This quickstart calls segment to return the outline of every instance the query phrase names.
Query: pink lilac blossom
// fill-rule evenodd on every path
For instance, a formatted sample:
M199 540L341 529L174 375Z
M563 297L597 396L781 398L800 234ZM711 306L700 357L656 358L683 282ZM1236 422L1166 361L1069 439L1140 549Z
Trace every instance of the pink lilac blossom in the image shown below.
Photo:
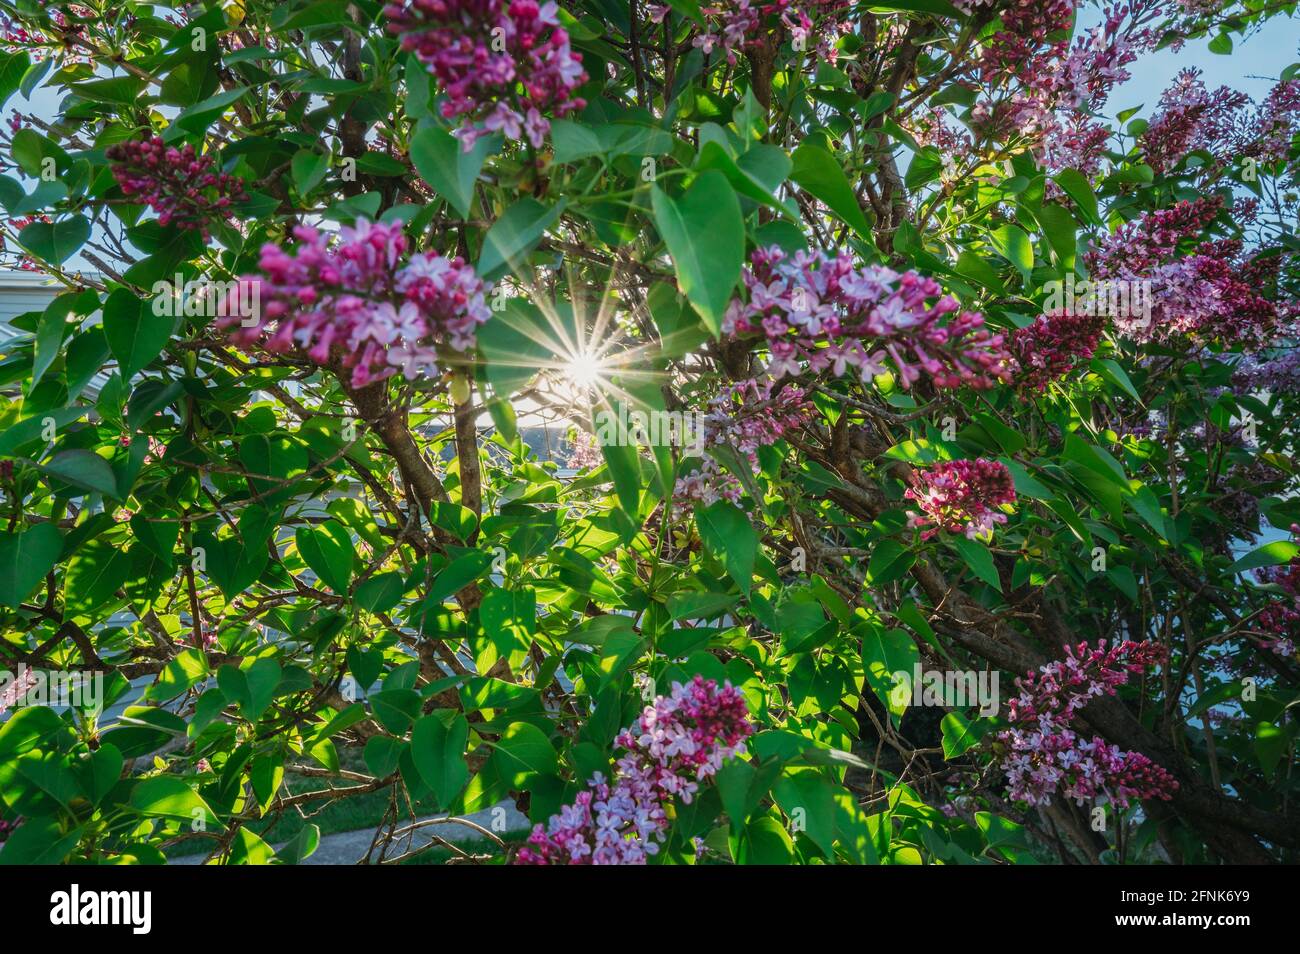
M969 133L957 127L947 112L939 108L932 108L926 112L920 112L912 119L909 130L920 147L933 146L942 154L955 157L968 154L973 149Z
M1047 664L1015 681L1020 694L1009 703L1010 727L998 735L1005 752L1000 765L1006 775L1011 797L1035 805L1047 805L1056 794L1082 803L1100 799L1124 808L1136 799L1170 799L1179 784L1169 773L1141 753L1121 751L1098 736L1079 735L1072 726L1080 712L1095 698L1112 695L1134 675L1164 660L1164 648L1150 641L1108 644L1104 639L1093 649L1086 643L1066 647L1066 658Z
M480 137L500 131L513 140L525 136L534 148L540 148L551 126L548 116L561 117L586 105L573 92L587 80L580 55L572 50L568 33L559 24L557 3L528 0L405 0L384 6L388 32L401 37L401 50L414 53L441 85L447 96L441 108L445 118L462 120L456 132L468 152Z
M11 675L0 690L0 714L21 703L24 698L31 690L35 688L39 680L34 671L25 666L20 666L16 676Z
M1284 160L1289 154L1293 138L1300 129L1300 78L1280 82L1271 91L1255 118L1251 139L1245 146L1243 152L1267 162Z
M342 228L337 243L315 229L301 225L293 230L299 245L291 252L271 242L262 247L259 265L262 274L241 280L260 283L260 313L250 325L233 316L219 320L219 327L230 328L232 341L246 347L258 345L276 354L298 349L310 360L323 366L335 363L350 373L350 385L358 389L401 372L407 380L438 375L444 359L473 348L477 327L491 317L484 298L486 287L466 262L427 251L406 258L407 242L400 224L371 223L362 219L352 228Z
M242 178L215 170L215 161L212 155L198 156L192 144L187 144L180 148L169 146L159 136L119 143L106 150L114 177L124 195L149 205L158 215L159 225L174 225L181 229L198 231L207 239L210 221L230 216L232 203L247 199Z
M1068 38L1078 0L1017 0L1001 11L1000 26L984 41L974 77L986 87L986 93L971 110L974 128L999 140L1018 135L1029 140L1037 159L1052 173L1070 167L1091 175L1098 173L1110 129L1088 115L1099 111L1115 86L1131 78L1127 68L1142 53L1155 48L1160 34L1150 26L1159 14L1163 0L1140 0L1112 5L1103 12L1103 22L1071 43ZM1004 87L1010 91L1000 99L996 92ZM976 3L967 3L967 12L976 9Z
M1063 378L1076 368L1091 360L1101 339L1105 324L1105 317L1065 313L1042 314L1031 325L1019 329L1012 335L1011 346L1019 367L1016 383L1020 389L1042 392L1049 383Z
M589 786L544 825L537 825L514 861L519 864L644 864L658 851L669 825L665 807L675 798L688 805L728 759L746 754L744 741L753 731L744 697L728 683L721 685L697 675L687 684L674 683L670 695L658 697L615 741L626 753L617 761L614 778L607 781L600 772L593 776Z
M905 492L905 497L916 502L922 512L909 514L909 526L924 528L921 539L929 539L941 532L962 533L969 539L991 539L994 527L1007 521L1007 515L998 509L1005 505L1014 505L1017 499L1012 476L1006 466L997 461L974 459L942 462L914 470L911 477L912 486Z
M589 433L580 431L576 434L571 442L571 451L567 462L568 467L578 470L589 470L600 466L604 461L599 445L595 436Z
M751 0L723 0L700 9L706 18L704 31L693 39L693 45L707 54L720 47L730 65L735 65L744 50L763 44L772 32L784 29L796 50L806 50L811 44L817 56L833 64L837 61L836 38L851 30L851 24L844 18L851 5L847 0L773 0L766 2ZM661 20L667 7L655 7L651 19Z
M48 215L41 213L17 217L8 221L8 225L16 234L20 234L27 226L37 222L47 223L51 221ZM21 270L36 272L44 272L45 268L24 250L20 248L16 253L16 260L13 264ZM4 235L0 234L0 251L7 251Z
M1196 150L1205 150L1217 154L1227 150L1242 110L1250 102L1248 97L1225 86L1210 93L1200 78L1200 69L1190 67L1180 72L1170 87L1162 94L1158 112L1141 137L1147 163L1159 173L1168 172L1189 153Z
M1223 209L1223 198L1216 196L1181 202L1171 208L1147 213L1117 230L1089 252L1085 259L1094 280L1149 283L1150 320L1144 315L1116 316L1115 327L1136 342L1167 341L1186 336L1205 343L1216 341L1257 349L1269 345L1278 334L1289 331L1300 308L1296 302L1273 302L1259 293L1265 264L1246 260L1241 241L1200 242L1200 237Z
M754 475L760 472L758 449L775 443L810 420L815 410L802 389L791 384L783 386L769 380L759 381L750 379L726 386L709 400L701 423L703 448L726 446L734 448L748 463ZM673 497L680 502L697 502L707 505L723 499L739 504L743 491L739 480L720 466L713 458L705 456L696 468L677 479Z
M1000 335L988 331L980 314L961 311L959 301L945 294L936 281L912 271L900 273L879 265L855 269L846 255L832 257L820 252L797 252L791 257L775 246L755 251L743 275L748 298L734 298L723 319L723 334L737 336L760 335L766 338L770 359L766 372L774 378L800 375L805 364L815 372L829 370L839 377L853 370L864 382L888 371L891 362L903 387L908 388L928 373L937 388L988 388L1011 379L1011 358Z
M1257 355L1245 357L1236 365L1232 379L1234 387L1244 390L1262 389L1275 393L1294 393L1300 390L1300 350L1293 350L1273 358L1262 358Z

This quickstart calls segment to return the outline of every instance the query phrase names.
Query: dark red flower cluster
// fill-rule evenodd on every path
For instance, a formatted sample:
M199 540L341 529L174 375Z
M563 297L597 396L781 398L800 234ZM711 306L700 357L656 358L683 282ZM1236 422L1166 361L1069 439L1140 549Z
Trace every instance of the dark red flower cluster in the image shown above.
M1012 349L1019 365L1016 382L1018 387L1025 390L1042 391L1050 383L1064 377L1070 372L1091 359L1101 339L1105 324L1105 316L1065 313L1043 314L1032 324L1013 333L1011 341Z
M242 178L216 170L213 155L199 156L192 145L169 146L159 137L155 136L148 139L123 142L110 147L106 152L116 181L124 194L149 205L157 214L160 225L174 225L182 229L198 231L207 239L211 221L229 216L231 204L247 199Z

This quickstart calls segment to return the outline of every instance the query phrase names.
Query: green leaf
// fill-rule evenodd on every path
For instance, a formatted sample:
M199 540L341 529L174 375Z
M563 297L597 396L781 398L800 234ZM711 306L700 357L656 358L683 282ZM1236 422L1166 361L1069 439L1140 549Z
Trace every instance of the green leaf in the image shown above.
M767 144L756 144L737 159L733 159L718 141L708 141L701 148L696 167L701 170L715 169L723 174L736 192L775 209L792 221L798 221L798 215L776 196L775 191L790 173L791 161L788 155L778 147Z
M1028 284L1034 265L1034 257L1032 244L1027 234L1016 225L1006 224L991 233L990 237L993 248L1017 268Z
M566 205L564 199L557 204L548 206L530 197L524 197L516 201L495 221L486 234L477 267L479 274L486 280L495 280L508 271L519 273L523 271L527 256L540 241L548 228L556 221Z
M835 784L820 771L800 770L784 774L774 786L773 793L776 802L790 819L797 819L802 825L802 829L828 859L834 859L835 817Z
M688 190L677 200L655 186L652 190L652 206L656 225L666 244L672 259L679 287L715 336L720 335L722 318L740 276L744 254L744 223L735 191L719 171L709 170L700 175Z
M740 840L736 861L742 865L789 865L795 862L794 844L785 829L776 819L769 816L763 816L749 821Z
M1076 225L1074 218L1063 206L1048 204L1039 209L1037 216L1050 245L1057 256L1063 269L1068 272L1074 269L1077 252Z
M363 759L371 774L378 778L386 778L397 770L405 744L386 736L376 735L367 740L363 753Z
M530 723L517 722L510 725L497 743L496 760L503 777L511 789L524 788L533 777L554 775L558 768L558 755L553 745L540 729Z
M971 720L959 711L953 711L946 714L941 722L942 744L945 760L950 760L959 756L980 742L987 728L987 724L980 720Z
M1140 396L1127 373L1114 359L1094 359L1090 365L1091 369L1100 376L1108 380L1122 389L1134 399L1140 401Z
M46 522L19 533L0 533L0 603L15 609L46 576L61 554L63 543L62 535L55 524Z
M242 86L216 94L183 110L173 121L164 137L170 141L180 138L183 134L203 131L213 122L217 120L232 104L248 92L249 87Z
M1101 225L1101 221L1096 194L1088 180L1081 172L1073 169L1066 169L1054 176L1055 181L1060 187L1076 204L1089 223L1095 226Z
M91 233L91 224L89 219L82 215L75 215L53 223L35 222L25 227L19 235L19 242L24 248L51 265L60 265L84 245Z
M1001 592L1002 588L999 576L991 554L987 547L976 541L963 537L954 537L952 542L967 565L978 578Z
M302 149L295 154L291 162L290 171L294 185L300 195L305 196L312 192L328 173L331 158L328 153L322 154L310 149Z
M870 225L862 210L839 161L826 150L805 142L797 148L792 155L793 167L789 177L804 189L822 202L862 238L871 239Z
M148 687L144 698L161 701L175 698L209 675L209 669L206 655L194 647L188 647L171 660L159 675L157 681Z
M901 716L911 702L910 688L920 656L914 640L903 630L872 625L862 639L862 662L867 683L887 710L896 718Z
M301 527L296 531L295 539L299 553L318 577L336 593L343 594L347 592L353 569L353 544L346 527L334 520L329 520L316 527Z
M97 492L109 497L117 497L117 481L108 462L92 451L84 449L75 449L58 452L47 464L37 466L44 473L86 491Z
M468 740L468 722L462 714L449 712L432 714L416 720L411 735L411 754L420 777L434 793L440 807L448 807L469 781L469 771L465 761L465 753Z
M1288 563L1300 553L1300 545L1287 541L1274 541L1258 548L1235 562L1228 570L1232 573L1237 573L1265 566L1280 565Z
M0 865L55 865L61 863L76 846L80 838L81 828L77 827L65 833L57 820L46 818L33 818L27 820L8 836L0 851Z
M354 597L356 603L360 608L373 613L386 613L399 603L405 590L404 576L396 571L377 574L358 585Z
M128 380L157 357L170 338L174 322L172 318L155 316L136 295L124 289L115 289L106 300L103 307L103 328L109 348L119 364L123 379Z
M462 143L445 130L422 123L411 143L411 159L421 177L465 219L470 216L475 186L484 161L501 146L501 136L481 137L468 152L464 151Z
M1255 730L1254 749L1260 765L1266 775L1272 775L1288 748L1287 734L1283 729L1268 721L1260 721Z
M67 326L67 317L72 309L75 296L63 295L54 299L43 313L37 328L30 388L34 389L50 366L58 356Z
M160 817L174 819L188 823L202 819L205 824L217 824L217 817L204 800L182 779L165 775L147 779L138 783L131 792L130 805L138 813L147 817Z
M508 398L532 380L553 355L552 347L554 334L548 329L546 317L534 303L513 298L488 321L478 328L477 343L484 360L484 373L497 398Z
M759 536L746 514L736 506L726 501L718 501L707 508L697 507L695 511L696 522L706 550L712 556L722 561L728 573L746 596L750 592L755 562L758 550Z
M497 648L502 657L506 657L516 650L526 651L531 646L536 623L536 594L532 588L525 587L520 589L492 589L485 594L480 609L480 621L489 639Z

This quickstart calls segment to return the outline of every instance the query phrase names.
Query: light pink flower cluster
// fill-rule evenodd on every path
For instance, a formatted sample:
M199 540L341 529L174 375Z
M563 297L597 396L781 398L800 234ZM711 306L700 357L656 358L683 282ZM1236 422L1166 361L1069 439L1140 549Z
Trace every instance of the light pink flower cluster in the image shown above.
M1271 91L1255 119L1252 139L1245 146L1245 155L1252 156L1266 162L1282 160L1288 156L1293 139L1300 130L1300 79L1290 79L1278 83Z
M216 171L213 155L199 156L191 144L178 148L166 145L160 136L147 139L122 142L107 148L106 156L112 164L113 175L124 195L149 205L158 215L159 225L174 225L182 229L198 231L207 239L210 221L230 216L230 205L247 198L242 178Z
M1200 242L1201 236L1223 209L1223 198L1217 196L1181 202L1171 208L1147 213L1108 236L1085 257L1095 280L1149 283L1152 306L1150 322L1143 316L1116 316L1115 327L1138 342L1163 341L1189 336L1203 342L1218 341L1254 349L1269 345L1278 334L1288 331L1300 306L1293 302L1276 303L1259 294L1264 263L1247 261L1241 241Z
M1113 87L1131 78L1127 68L1141 53L1154 48L1161 34L1151 28L1164 0L1140 0L1112 5L1105 10L1103 22L1070 44L1068 37L1078 0L1016 0L1001 12L1001 27L984 41L976 77L989 91L971 110L974 127L997 138L1024 136L1033 142L1037 158L1051 173L1070 167L1090 175L1098 172L1109 129L1087 113L1100 111ZM1005 86L1011 93L999 99L995 92ZM965 6L968 12L981 4L969 1Z
M838 37L851 29L851 24L844 18L851 5L847 0L723 0L700 9L705 17L705 31L694 38L693 45L707 54L718 48L722 49L729 63L734 65L746 49L763 43L765 36L783 29L797 52L812 48L818 56L833 64L839 56L835 44ZM650 7L650 18L659 23L670 8L664 4Z
M1165 770L1140 753L1121 751L1098 736L1080 736L1072 727L1078 714L1095 698L1114 694L1131 676L1164 660L1164 648L1150 641L1117 643L1109 648L1103 639L1094 650L1085 643L1066 648L1066 656L1016 680L1019 695L1009 703L1010 726L997 737L1006 750L1001 765L1009 784L1011 798L1045 806L1057 794L1080 803L1101 799L1124 809L1135 799L1170 799L1179 783Z
M774 378L802 373L804 363L816 373L829 369L838 377L853 369L864 382L893 368L903 387L909 387L927 373L938 388L974 387L986 389L1011 378L1011 358L1000 335L988 331L980 314L961 311L959 301L943 293L936 281L912 271L900 273L879 265L855 269L849 257L802 252L790 256L776 246L755 251L743 277L748 297L733 299L723 319L723 333L731 335L763 334L771 357L767 372Z
M400 224L370 223L363 219L353 228L342 228L335 243L314 228L299 226L293 231L299 245L291 252L271 242L262 247L259 265L262 275L241 279L260 283L260 313L247 326L237 316L220 319L218 326L232 328L231 339L243 346L257 345L276 353L301 350L312 362L349 369L351 386L359 388L401 372L407 380L439 375L439 358L473 348L477 327L491 316L484 299L486 287L466 262L427 251L405 259L408 244Z
M922 513L909 513L909 526L924 528L921 537L928 540L942 531L964 534L969 539L990 539L996 525L1007 523L1007 515L998 508L1007 505L1015 505L1017 499L1012 476L1006 466L997 461L975 459L940 462L925 468L914 469L905 497L919 504Z
M570 454L567 463L569 467L578 470L589 470L599 466L605 461L595 435L580 430L572 439Z
M761 471L758 449L773 444L811 419L815 411L802 389L791 384L784 386L770 380L758 381L751 379L726 386L710 400L702 420L704 448L726 446L736 449L746 460L755 476ZM710 504L721 498L738 504L743 492L741 485L734 475L726 471L711 457L706 456L695 470L678 478L673 496L680 501Z
M520 864L644 864L657 853L669 824L664 807L674 798L690 805L702 785L715 776L726 760L745 754L744 741L753 731L744 697L727 682L721 687L697 674L686 686L675 682L669 696L659 696L615 741L626 753L617 761L614 780L607 782L599 772L592 779L588 788L544 825L537 825L514 861Z
M1179 73L1170 87L1162 94L1158 112L1141 137L1147 163L1159 173L1167 172L1192 151L1202 149L1217 154L1227 149L1241 112L1249 102L1249 97L1224 86L1210 94L1200 77L1200 69L1188 68Z
M1091 359L1100 341L1105 324L1105 317L1066 313L1050 313L1039 316L1032 324L1013 333L1011 343L1019 368L1016 383L1019 388L1041 392L1050 383L1064 377L1073 370Z
M9 679L0 690L0 714L19 704L30 691L35 688L39 681L34 671L28 667L20 665L16 676Z
M1300 79L1280 81L1261 105L1253 106L1249 97L1223 85L1211 93L1201 80L1199 69L1189 68L1179 73L1174 82L1162 95L1159 111L1142 137L1146 160L1158 172L1168 172L1193 150L1208 151L1217 162L1206 167L1210 169L1232 164L1247 157L1266 163L1284 159L1289 153L1293 137L1300 128Z
M462 119L456 134L468 152L479 137L500 131L513 140L525 135L534 148L540 148L550 128L549 116L561 117L586 104L572 93L587 79L580 56L571 49L569 34L559 24L557 3L532 0L402 0L383 7L390 33L401 36L401 49L415 54L442 85L447 97L441 107L444 117Z

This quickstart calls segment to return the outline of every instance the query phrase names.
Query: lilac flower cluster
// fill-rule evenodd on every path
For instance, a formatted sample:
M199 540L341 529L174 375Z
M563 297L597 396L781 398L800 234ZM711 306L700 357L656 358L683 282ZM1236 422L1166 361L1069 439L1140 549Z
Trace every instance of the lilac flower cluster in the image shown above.
M802 389L791 384L781 387L778 383L749 379L725 387L710 400L703 417L703 444L704 448L724 446L734 447L746 460L755 476L761 471L757 450L773 444L811 419L814 409ZM735 476L722 469L712 457L705 457L696 469L678 479L674 492L676 500L709 504L721 499L739 503L743 489Z
M1047 664L1015 681L1020 694L1009 704L1009 719L1012 725L997 736L1004 750L1001 767L1007 776L1011 798L1045 806L1056 793L1080 803L1101 798L1124 809L1135 799L1170 799L1179 784L1169 773L1141 753L1121 751L1098 736L1079 735L1072 727L1079 713L1095 698L1114 694L1131 676L1164 660L1164 648L1150 641L1117 643L1109 648L1103 639L1094 650L1085 643L1066 647L1066 658Z
M1296 643L1300 636L1300 559L1293 559L1286 564L1261 568L1256 571L1256 577L1262 583L1275 585L1283 591L1283 597L1267 606L1255 619L1254 628L1262 634L1264 647L1282 656L1293 657L1296 652ZM1292 525L1291 531L1294 538L1300 538L1300 526Z
M722 49L729 63L734 65L745 50L765 42L766 37L782 29L789 37L794 48L801 51L812 47L817 55L833 64L837 61L836 38L852 29L844 17L851 5L847 0L773 0L766 2L751 0L722 0L700 9L706 18L704 32L694 38L693 45L707 54L718 48ZM649 18L659 23L670 9L667 5L651 5Z
M1232 379L1234 387L1243 390L1263 389L1275 393L1294 393L1300 390L1300 350L1293 350L1272 358L1253 356L1244 358L1236 365Z
M1146 160L1158 172L1168 172L1193 150L1209 151L1219 166L1249 157L1264 162L1278 161L1288 155L1293 137L1300 128L1300 79L1284 80L1275 85L1262 104L1255 106L1247 95L1223 86L1211 93L1200 78L1200 69L1189 68L1180 72L1161 98L1158 113L1142 136Z
M210 155L198 156L192 144L178 148L166 145L161 138L156 137L119 143L106 149L106 156L112 164L112 173L123 194L149 205L158 215L159 225L175 225L181 229L198 231L207 239L209 223L214 219L228 217L232 203L245 200L247 196L242 178L215 170L214 158Z
M816 372L829 369L839 377L853 369L864 382L889 370L890 361L902 385L908 388L927 373L937 388L954 388L964 385L986 389L1011 379L1012 361L1000 335L988 331L980 314L961 311L959 301L943 293L937 282L913 271L899 273L882 266L854 267L849 257L803 252L790 256L775 246L755 251L743 276L748 299L734 298L723 319L723 333L738 336L757 334L765 336L771 359L767 372L774 378L803 373L803 363Z
M537 825L514 861L520 864L644 864L657 853L669 824L665 807L673 798L690 805L702 785L715 776L726 760L745 754L744 740L753 732L744 698L734 687L697 676L687 684L674 683L669 696L659 696L615 741L626 752L616 763L615 778L608 782L597 772L586 789L544 825Z
M1001 11L1000 27L984 40L975 78L989 91L971 110L975 127L996 137L1025 136L1033 142L1039 160L1052 172L1069 167L1091 174L1098 171L1109 130L1087 114L1099 112L1111 90L1131 76L1126 68L1141 53L1154 48L1160 36L1151 26L1164 0L1136 0L1107 7L1103 22L1071 43L1065 38L1073 23L1078 0L1016 0ZM987 2L983 0L965 0L959 5L968 13ZM1014 91L999 100L995 92L1005 85Z
M292 253L271 242L262 247L259 265L262 275L242 279L260 283L260 311L251 325L236 317L222 318L218 326L232 328L231 339L242 346L258 345L272 352L303 351L312 362L350 370L350 386L360 388L402 372L407 380L438 375L440 357L469 350L474 346L477 326L489 320L484 284L466 262L427 251L404 260L408 245L400 224L370 223L363 219L353 228L342 228L337 243L311 227L299 226L293 231L298 244Z
M468 152L479 137L500 131L513 140L525 135L534 148L540 148L550 128L549 116L561 117L586 104L572 93L587 79L580 56L571 49L569 34L559 24L557 3L532 0L402 0L383 7L390 33L401 36L401 49L415 54L441 84L448 97L441 107L444 117L462 119L456 133Z
M1034 323L1013 333L1011 343L1019 368L1016 384L1022 389L1042 392L1049 383L1064 377L1073 370L1091 359L1100 341L1105 323L1104 317L1061 312L1041 315Z
M1247 261L1241 241L1201 242L1200 235L1223 210L1223 198L1216 196L1181 202L1170 208L1148 213L1114 231L1085 257L1094 280L1149 282L1153 307L1150 321L1117 315L1116 328L1138 342L1163 341L1189 336L1203 342L1220 341L1256 349L1270 344L1278 334L1287 331L1299 308L1295 302L1275 303L1259 294L1262 264Z
M1239 111L1249 103L1249 97L1224 86L1211 93L1200 79L1200 69L1188 68L1179 73L1170 87L1162 94L1158 112L1142 136L1146 160L1157 172L1166 173L1191 151L1203 149L1216 154L1227 147L1237 123Z
M928 540L942 531L964 534L969 539L991 539L995 526L1006 523L1007 515L999 508L1016 504L1017 499L1013 479L1008 469L1000 462L982 459L939 462L926 468L913 470L910 486L904 496L916 502L922 511L909 513L909 526L924 528L921 537Z
M34 671L24 666L19 668L17 677L11 681L7 681L4 687L0 691L0 714L19 704L30 691L35 688L39 680Z

